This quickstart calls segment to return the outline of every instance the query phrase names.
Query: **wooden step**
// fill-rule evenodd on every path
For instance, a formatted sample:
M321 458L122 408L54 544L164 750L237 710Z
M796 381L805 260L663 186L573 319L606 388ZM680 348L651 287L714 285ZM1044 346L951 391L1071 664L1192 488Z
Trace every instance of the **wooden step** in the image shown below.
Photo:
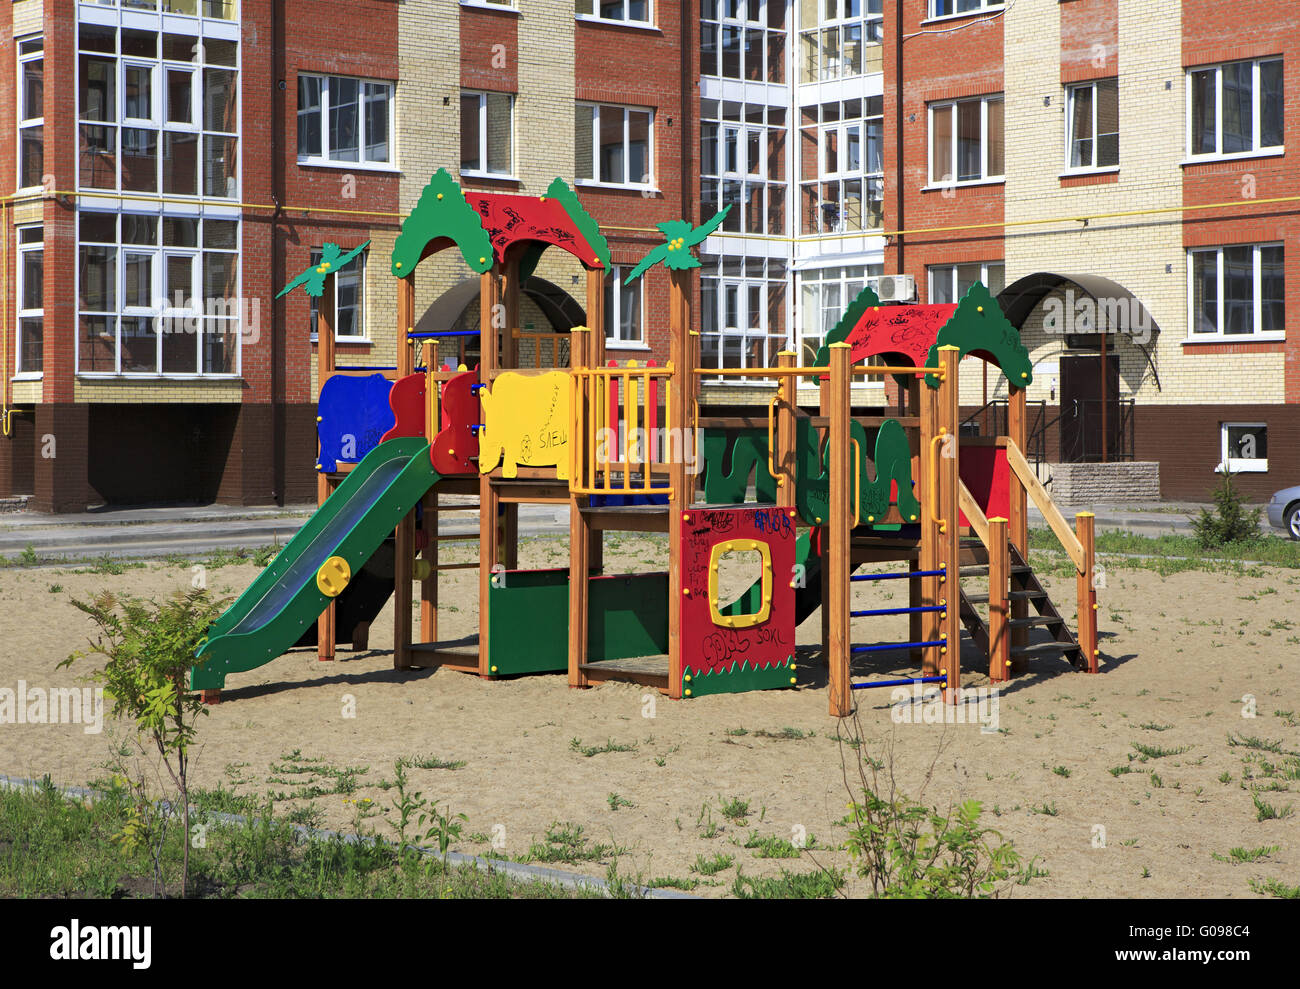
M1008 623L1009 628L1025 628L1060 624L1064 624L1064 619L1056 615L1043 615L1041 616L1031 617L1020 619L1011 619Z
M959 568L959 573L961 577L976 576L988 576L989 568L987 565L977 566L963 566ZM1032 573L1033 568L1027 565L1013 565L1009 568L1009 572L1014 575L1017 574Z
M1041 590L1019 590L1009 592L1008 596L1009 600L1026 600L1030 601L1047 597L1046 592ZM988 593L966 594L968 601L973 604L987 604L989 597Z
M1051 641L1020 647L1014 647L1010 649L1010 655L1013 659L1018 658L1026 659L1052 655L1060 655L1071 652L1079 653L1078 645L1067 642Z
M610 680L628 681L665 690L668 686L668 657L664 655L608 660L601 660L579 665L582 672L592 683Z

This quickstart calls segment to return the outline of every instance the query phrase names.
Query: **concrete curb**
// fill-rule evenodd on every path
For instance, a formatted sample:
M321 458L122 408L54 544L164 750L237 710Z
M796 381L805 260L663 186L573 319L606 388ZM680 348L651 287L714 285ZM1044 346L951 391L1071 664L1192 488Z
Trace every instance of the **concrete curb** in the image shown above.
M481 871L497 872L521 881L542 881L570 888L587 888L608 892L610 886L607 880L557 869L453 852L447 852L446 862L451 865L472 867ZM305 839L340 839L347 844L374 845L376 838L324 829L316 829L297 824L287 824ZM632 896L653 899L683 899L694 900L699 898L679 890L631 886ZM36 791L42 787L39 781L0 774L0 789ZM219 812L200 812L206 820L233 825L244 825L250 822L245 816ZM65 796L94 799L103 797L100 792L85 787L59 786L57 790ZM420 854L441 857L437 850L421 846L413 846ZM169 802L163 801L160 806L169 810Z

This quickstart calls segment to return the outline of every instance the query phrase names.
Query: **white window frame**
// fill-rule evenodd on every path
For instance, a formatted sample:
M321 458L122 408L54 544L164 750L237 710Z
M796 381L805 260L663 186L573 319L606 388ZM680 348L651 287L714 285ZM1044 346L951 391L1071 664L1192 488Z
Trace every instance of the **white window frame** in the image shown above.
M637 322L639 336L633 337L623 336L623 320L622 303L623 275L630 267L619 265L611 265L609 275L613 278L611 311L605 313L606 325L608 329L606 336L606 346L615 349L650 349L645 340L646 327L645 322L645 281L643 277L636 282L639 310Z
M980 264L980 274L979 281L987 288L989 284L989 271L991 267L1001 267L1003 271L1003 284L1005 288L1005 260L992 260L980 262L956 262L927 266L927 299L934 305L936 277L941 272L945 272L949 280L949 290L953 298L960 302L961 296L957 294L958 288L958 268L965 265Z
M106 247L113 253L115 310L85 310L89 313L108 315L114 322L114 358L112 371L82 370L80 362L80 306L76 311L77 330L74 339L74 373L79 378L90 380L233 380L242 377L242 357L243 331L234 334L233 370L226 372L203 371L204 341L207 330L203 292L203 260L205 253L222 254L234 257L236 266L236 292L229 298L237 303L236 326L243 315L241 254L243 226L237 215L207 217L212 220L234 220L238 224L234 248L210 248L205 246L204 219L193 214L151 214L157 219L158 233L153 244L124 244L122 240L122 211L90 211L115 218L115 241L80 241L80 209L78 215L76 282L73 299L80 299L81 248L87 244ZM122 319L140 317L153 320L155 330L155 371L123 371L122 366ZM163 371L164 324L169 327L165 332L177 332L173 325L159 323L165 320L183 320L189 318L198 319L199 332L195 333L195 371ZM124 302L126 274L125 257L127 253L150 255L153 259L150 281L150 305L128 307ZM191 258L194 295L188 308L171 305L173 300L164 297L166 259L169 255ZM164 224L168 218L198 220L195 246L185 247L162 244Z
M928 0L926 9L927 15L926 20L945 20L972 16L1004 10L1006 6L1005 0L974 0L975 5L973 9L946 13L936 13L938 0Z
M44 143L44 128L43 107L41 116L30 118L23 118L21 114L26 102L25 77L25 64L35 61L44 62L44 38L40 33L13 39L15 53L21 52L21 44L37 40L41 40L41 50L17 56L18 79L16 89L18 105L15 109L17 119L17 140L15 150L15 180L21 179L23 162L22 158L23 134L25 130L40 128L42 136L42 147ZM44 87L44 68L42 64L42 87ZM40 188L39 182L36 186L28 186L24 188Z
M493 95L506 95L509 100L510 132L510 161L508 169L504 172L494 171L487 168L488 158L488 91L466 89L462 89L459 97L478 97L479 161L484 167L472 170L459 169L461 175L488 177L498 179L513 179L516 174L516 149L515 112L516 94L499 93Z
M321 145L319 154L304 154L295 147L299 167L324 167L376 171L398 172L396 130L396 83L392 80L352 76L336 73L298 72L297 79L308 77L318 80L320 84L319 124ZM357 152L358 160L352 161L332 157L329 145L330 82L334 79L345 79L356 82L358 87L358 113ZM370 161L365 159L367 142L364 88L368 84L388 87L387 109L388 161ZM301 113L300 109L295 111L295 124ZM298 138L295 130L295 145ZM298 84L295 79L295 91Z
M1187 249L1187 306L1188 316L1187 341L1195 342L1283 341L1286 337L1285 331L1264 331L1260 329L1262 322L1262 273L1261 248L1282 247L1285 266L1285 244L1282 240L1248 244L1237 244ZM1247 334L1229 334L1224 331L1226 299L1225 294L1225 268L1223 254L1225 247L1252 247L1254 332ZM1217 258L1217 332L1199 332L1195 330L1197 313L1194 305L1195 279L1193 255L1200 253L1207 254L1214 252Z
M333 304L335 343L371 343L368 331L368 298L369 294L366 290L366 271L368 264L369 248L353 260L359 260L358 272L361 295L357 321L362 331L361 334L342 335L338 331L338 322L337 315L339 307L339 276L337 270L332 284L335 295ZM319 264L322 247L311 247L310 251L311 265ZM319 338L317 330L309 330L310 342L318 342Z
M1273 62L1283 63L1283 97L1285 102L1285 60L1279 56L1269 56L1247 60L1233 60L1226 62L1190 67L1185 70L1186 104L1186 137L1185 148L1188 161L1204 161L1280 155L1285 153L1285 142L1281 145L1261 146L1261 100L1260 69L1262 64ZM1223 152L1223 69L1229 65L1248 63L1252 65L1252 148L1236 152ZM1197 152L1193 151L1194 95L1193 79L1194 73L1213 70L1215 79L1215 150L1211 152Z
M38 309L34 308L24 308L26 260L24 254L42 252L42 281L43 283L43 256L44 246L42 230L42 240L24 244L21 239L23 231L41 229L41 224L17 226L15 240L17 244L15 300L16 317L15 328L15 346L13 372L15 380L35 380L43 378L43 361L41 371L26 370L20 365L23 348L23 320L40 318L42 325L42 342L44 339L44 285L42 284L42 307Z
M1119 167L1118 160L1115 164L1099 165L1097 161L1100 134L1098 128L1099 108L1097 84L1109 81L1108 79L1096 79L1086 82L1066 86L1065 116L1065 146L1064 169L1067 174L1106 172L1117 171ZM1090 90L1092 101L1091 137L1092 147L1091 164L1072 164L1074 142L1075 102L1078 93L1083 90ZM1117 131L1116 135L1117 149L1119 136ZM1118 95L1118 84L1116 90Z
M1221 422L1220 427L1220 459L1214 471L1222 473L1226 470L1228 474L1245 473L1268 473L1268 458L1242 458L1232 456L1229 447L1229 428L1249 428L1267 432L1267 424L1262 422Z
M610 103L601 103L582 100L575 105L592 108L592 178L575 178L575 185L658 191L655 180L655 110L649 107ZM630 165L630 112L648 113L647 153L647 172L646 181L607 182L600 179L600 117L603 107L617 107L623 113L623 158L625 175ZM719 154L723 154L720 143Z
M575 3L575 19L579 21L586 21L605 24L615 24L625 26L637 26L645 28L655 28L655 7L654 0L644 0L646 8L646 17L642 19L634 19L628 16L631 4L629 0L615 0L622 4L622 8L625 15L623 19L603 17L599 12L602 5L600 0L589 0L592 9L592 13L583 13L578 10Z
M1003 94L991 94L986 96L972 97L941 101L929 104L927 108L927 168L929 173L928 186L934 188L961 187L1004 182L1006 157L1004 146L1003 165L1004 172L989 174L989 104L1002 102L1004 115L1003 132L1005 143L1005 99ZM957 116L957 105L978 102L980 106L980 177L973 179L957 180L957 159L958 155ZM952 118L952 149L947 176L934 176L933 171L934 163L935 117L937 112L948 112Z

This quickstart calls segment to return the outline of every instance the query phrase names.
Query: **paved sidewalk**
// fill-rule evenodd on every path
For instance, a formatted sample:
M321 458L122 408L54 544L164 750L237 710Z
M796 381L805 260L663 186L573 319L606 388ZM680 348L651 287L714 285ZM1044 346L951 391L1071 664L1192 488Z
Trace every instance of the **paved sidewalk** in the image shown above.
M174 554L192 556L216 551L286 544L313 513L316 505L301 504L286 506L243 507L219 505L124 508L61 515L27 512L0 515L0 557L17 558L30 546L40 560L87 559L109 554L116 557L159 558ZM1100 530L1127 530L1146 535L1191 533L1191 518L1206 504L1165 502L1143 504L1109 504L1092 506ZM524 505L520 511L520 535L561 535L568 532L567 505ZM479 520L472 514L448 514L440 518L440 531L446 534L466 534L477 530ZM1040 513L1030 504L1030 525L1045 525ZM443 505L474 499L445 496ZM1075 509L1062 509L1067 518L1072 520Z

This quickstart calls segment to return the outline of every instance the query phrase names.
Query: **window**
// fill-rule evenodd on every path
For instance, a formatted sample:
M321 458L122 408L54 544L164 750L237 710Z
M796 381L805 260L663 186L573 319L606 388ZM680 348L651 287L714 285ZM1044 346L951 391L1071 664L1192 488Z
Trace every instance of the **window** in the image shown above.
M16 360L15 372L19 374L40 374L43 370L43 229L39 226L18 227L17 234L19 256L17 265L18 293Z
M1221 441L1220 458L1216 470L1222 472L1226 466L1228 473L1247 472L1268 472L1267 451L1267 426L1263 423L1221 423Z
M853 232L880 228L883 216L883 196L882 147L883 133L882 98L877 96L804 107L801 140L803 161L816 158L816 177L802 183L801 233L810 234Z
M579 103L576 108L575 148L578 180L613 185L640 185L653 186L653 111L603 104Z
M1284 144L1283 60L1277 58L1237 62L1188 71L1188 156L1247 154L1281 149Z
M1003 97L999 95L930 105L929 109L930 157L930 185L974 182L1003 177L1004 171Z
M338 76L322 76L299 74L298 79L298 162L309 165L330 164L390 165L394 163L391 144L394 108L393 83Z
M1285 330L1285 291L1284 252L1282 244L1264 244L1191 250L1188 264L1190 332L1193 337L1269 335L1281 337Z
M334 279L334 327L336 340L344 341L368 339L364 320L364 283L366 252L362 253L337 270ZM310 311L310 334L313 341L318 339L319 300L311 296ZM322 249L314 248L310 251L311 265L318 265L322 258Z
M982 282L993 296L997 296L1005 286L1004 262L991 262L933 266L928 268L930 304L957 304L976 281Z
M78 89L79 136L78 179L80 188L166 195L237 199L239 192L237 43L223 39L96 26L79 24Z
M165 13L225 20L236 20L238 11L236 0L119 0L95 0L96 5L111 7L119 6L127 10L161 11Z
M1107 79L1067 88L1067 167L1071 169L1095 169L1119 166L1118 103L1118 79Z
M576 0L576 17L619 22L635 23L648 25L652 23L651 0Z
M645 280L641 277L629 285L623 283L624 267L613 266L604 279L605 302L605 316L608 328L607 341L610 345L625 344L644 345L642 289Z
M994 9L1004 7L1004 0L929 0L929 17L938 18L976 12L987 9Z
M246 315L258 319L258 311L246 312L238 290L239 220L190 216L78 211L78 302L77 369L79 374L174 376L239 374L239 335Z
M28 188L41 185L44 173L43 152L43 38L21 38L17 43L19 54L19 133L18 188Z
M807 83L852 77L881 71L882 11L883 0L819 0L816 22L800 32L801 81Z
M728 101L701 100L701 217L706 219L728 204L734 206L724 221L724 231L777 235L785 235L786 186L782 180L785 169L785 131L786 111L782 108Z
M701 367L725 368L771 367L776 365L778 353L787 345L786 318L786 267L781 259L725 257L720 259L702 258L701 281ZM719 380L729 384L744 382L744 378L727 377Z
M872 278L883 274L883 264L808 269L800 273L800 364L812 367L824 339L843 316L849 304Z
M785 82L785 38L784 21L786 4L781 0L767 0L765 14L760 0L704 0L701 6L701 75L748 81Z
M461 92L461 172L509 175L513 172L512 147L513 115L513 95L493 92Z

